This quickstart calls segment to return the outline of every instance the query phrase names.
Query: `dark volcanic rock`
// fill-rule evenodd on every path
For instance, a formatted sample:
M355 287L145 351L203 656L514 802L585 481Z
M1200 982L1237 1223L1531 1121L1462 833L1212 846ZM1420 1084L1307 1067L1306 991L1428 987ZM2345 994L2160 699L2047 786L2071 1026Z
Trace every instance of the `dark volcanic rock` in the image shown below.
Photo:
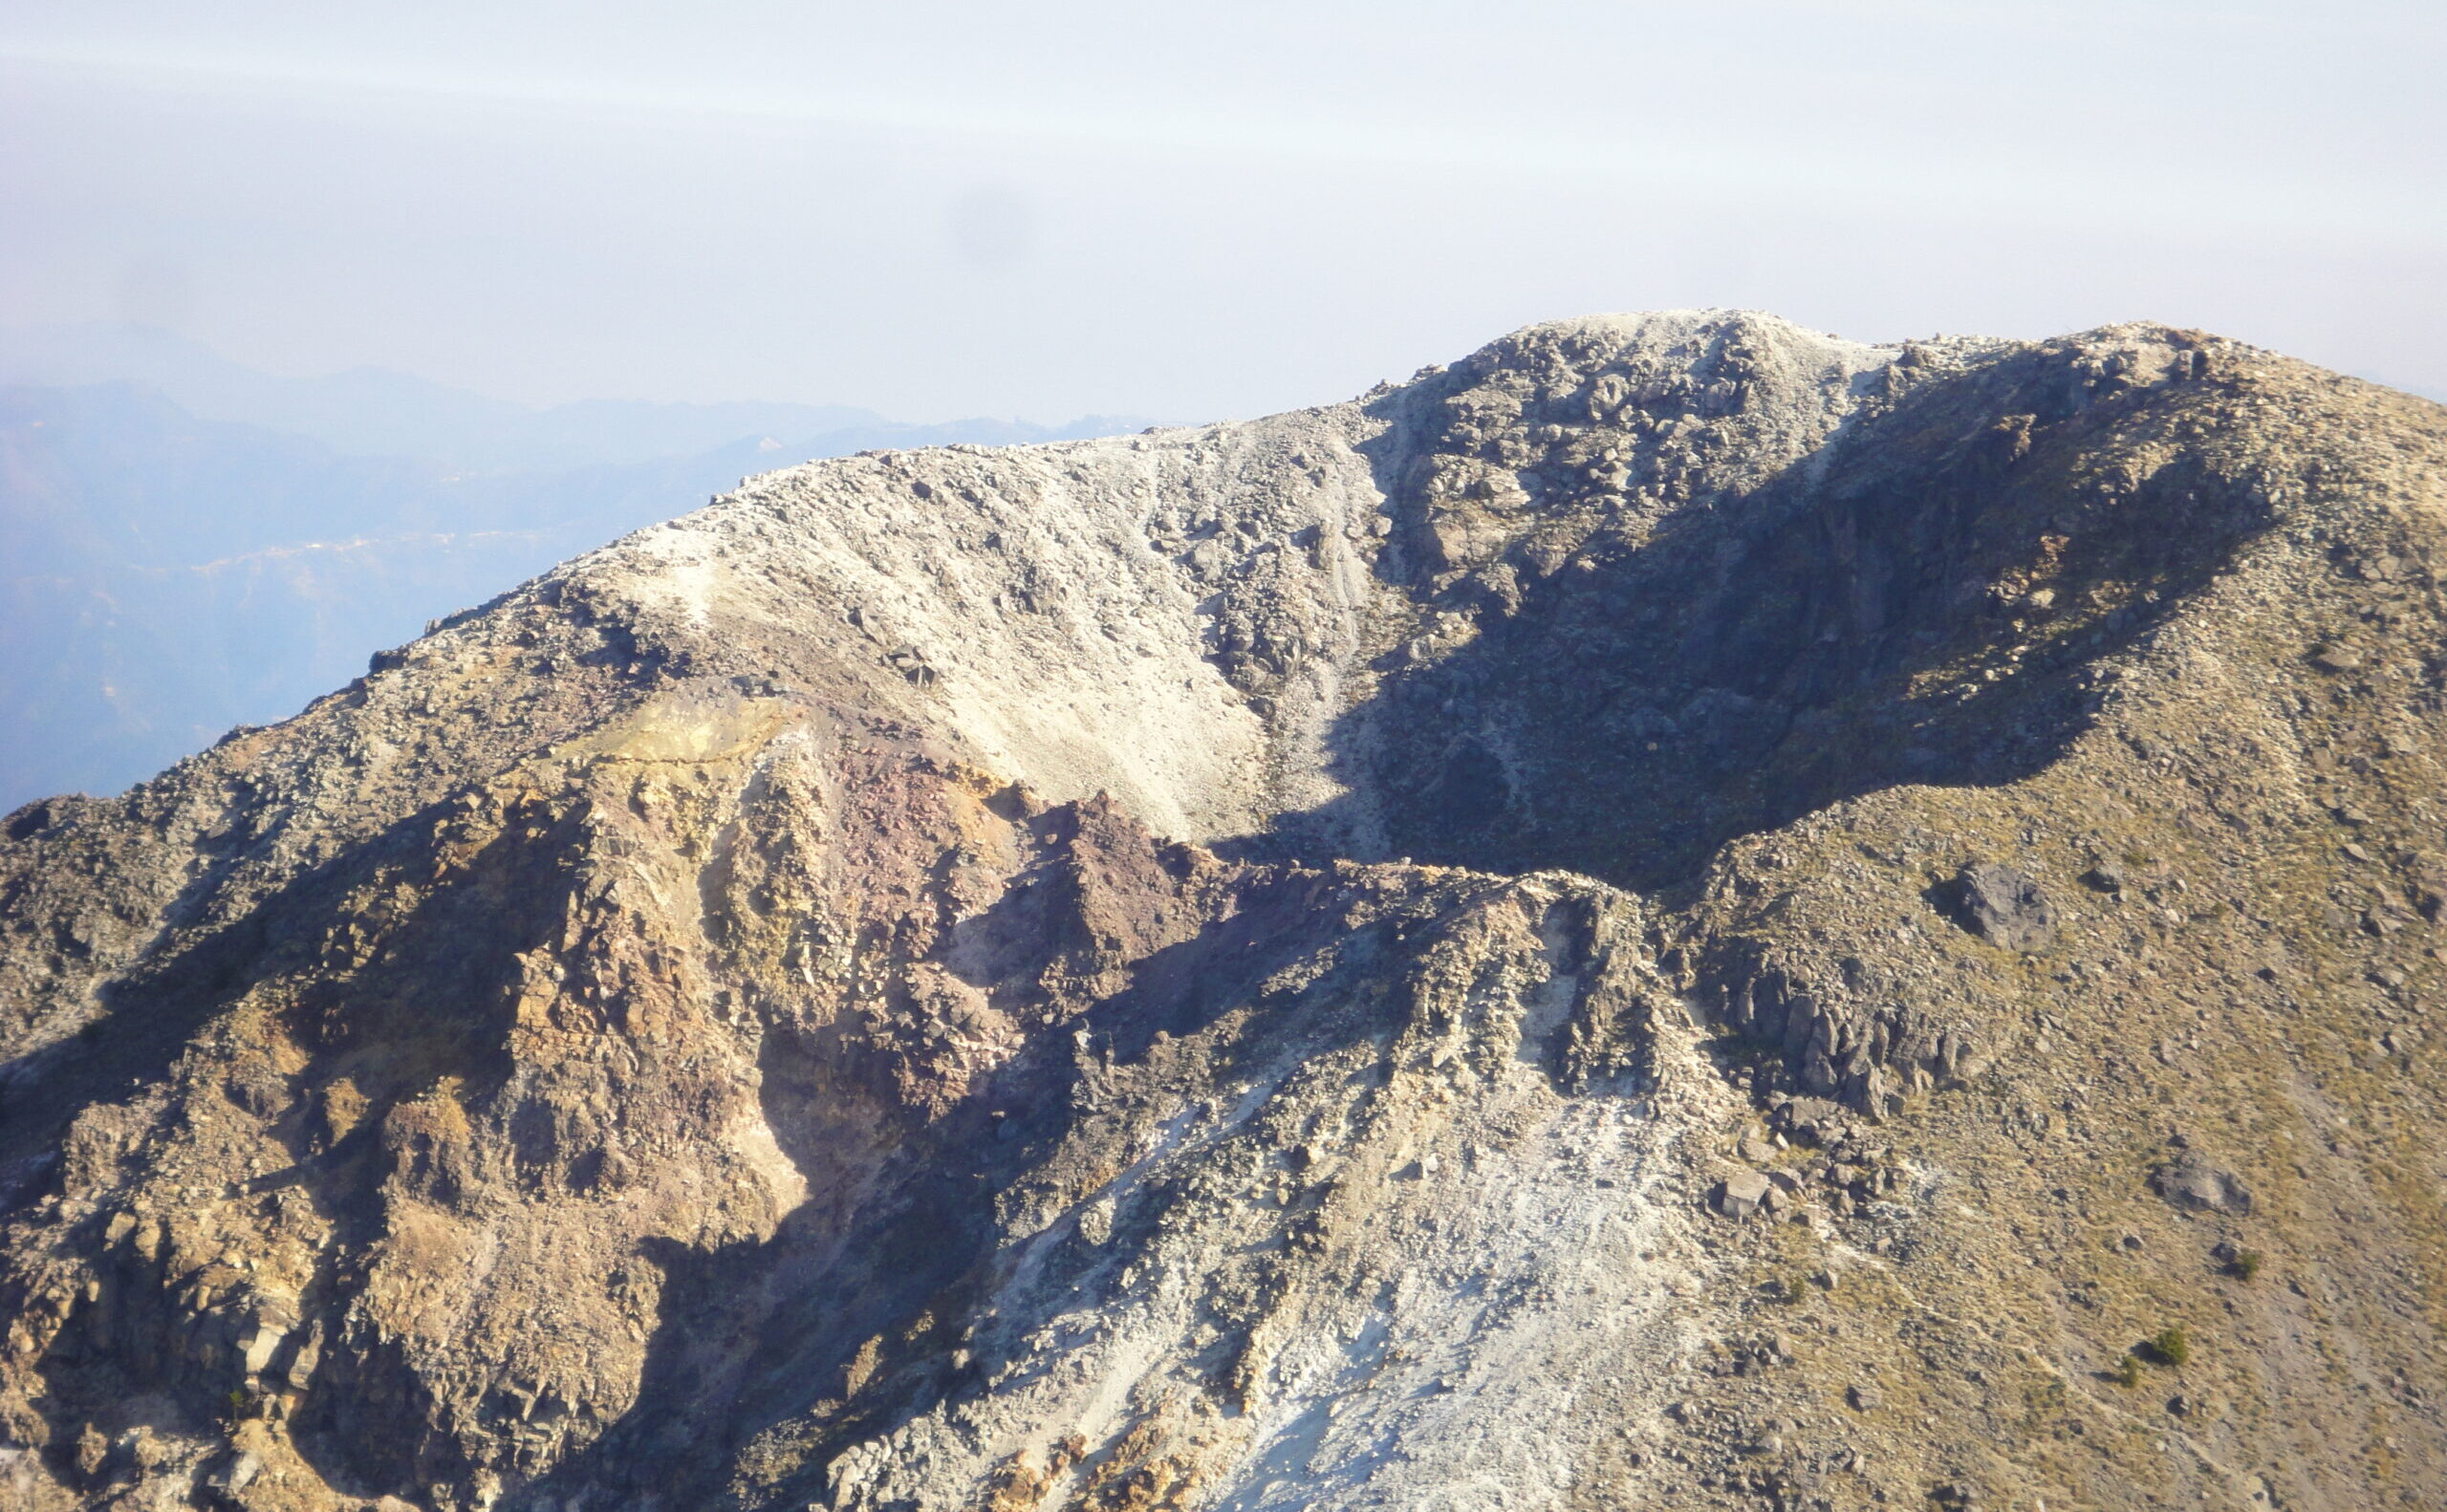
M2028 953L2046 950L2056 940L2057 912L2036 880L2010 866L1990 862L1966 864L1944 891L1946 904L1962 926L2002 948Z

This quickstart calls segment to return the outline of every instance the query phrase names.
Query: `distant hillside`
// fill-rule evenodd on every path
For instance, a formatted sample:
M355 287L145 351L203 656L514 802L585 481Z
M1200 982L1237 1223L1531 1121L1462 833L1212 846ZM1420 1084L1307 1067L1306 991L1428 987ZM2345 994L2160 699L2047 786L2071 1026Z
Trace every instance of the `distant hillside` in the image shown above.
M413 637L427 620L488 598L559 561L784 464L880 446L1046 439L1047 429L985 419L926 427L891 424L863 411L780 406L579 406L535 413L509 406L489 456L578 456L616 449L614 412L638 412L629 450L711 429L717 409L731 421L856 420L776 438L748 429L675 455L581 463L549 470L466 472L451 459L351 455L335 429L320 437L202 417L153 389L116 381L74 388L0 388L0 808L59 790L113 791L206 745L236 724L271 722L362 670L369 653ZM419 419L371 403L366 411L401 439L444 443L453 402L465 418L490 402L422 385L437 400ZM255 377L221 392L225 409L314 387ZM366 373L325 381L318 403L358 383L415 389L417 380ZM314 421L303 400L292 419Z

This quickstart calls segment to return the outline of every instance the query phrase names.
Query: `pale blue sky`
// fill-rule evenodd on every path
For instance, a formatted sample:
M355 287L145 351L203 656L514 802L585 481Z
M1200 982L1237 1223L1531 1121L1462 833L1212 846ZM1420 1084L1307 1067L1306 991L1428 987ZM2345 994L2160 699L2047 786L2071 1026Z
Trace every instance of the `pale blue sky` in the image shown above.
M2202 326L2402 384L2447 393L2447 21L2435 4L1914 3L1016 5L143 4L0 0L0 324L117 318L162 324L273 372L380 364L508 398L766 399L864 404L905 418L1130 411L1180 420L1243 415L1342 397L1531 320L1592 310L1750 305L1865 339L1967 330L2025 336L2144 315Z

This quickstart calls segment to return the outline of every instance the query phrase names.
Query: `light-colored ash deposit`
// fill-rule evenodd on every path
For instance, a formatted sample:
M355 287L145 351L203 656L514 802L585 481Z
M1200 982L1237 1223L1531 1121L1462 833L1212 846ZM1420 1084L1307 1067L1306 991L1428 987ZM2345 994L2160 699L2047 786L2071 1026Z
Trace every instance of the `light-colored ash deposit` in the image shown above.
M1673 313L1546 324L1341 406L1108 441L877 453L778 472L456 616L279 727L244 731L120 797L50 799L7 817L0 861L0 1502L12 1508L730 1510L2437 1507L2447 1480L2447 1123L2439 1098L2447 882L2447 409L2198 333L2129 325L2054 340L1852 345L1755 314Z

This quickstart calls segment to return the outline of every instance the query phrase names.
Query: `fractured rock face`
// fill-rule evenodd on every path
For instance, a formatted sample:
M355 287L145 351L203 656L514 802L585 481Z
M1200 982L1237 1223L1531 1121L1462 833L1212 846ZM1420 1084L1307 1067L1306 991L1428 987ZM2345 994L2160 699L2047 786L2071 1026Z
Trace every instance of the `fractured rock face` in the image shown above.
M1760 315L1687 313L1556 322L1358 401L1254 421L1045 447L884 453L778 472L449 620L282 726L244 732L123 796L30 805L0 831L0 1498L32 1508L218 1502L263 1511L1704 1505L1956 1501L2377 1506L2447 1481L2446 1347L2417 1299L2438 1224L2406 1155L2447 1140L2426 1017L2438 992L2441 564L2447 424L2437 408L2196 334L2134 325L2047 342L1842 343ZM2159 1339L2189 1413L2136 1412L2134 1339ZM2177 1107L2231 1162L2136 1167Z

